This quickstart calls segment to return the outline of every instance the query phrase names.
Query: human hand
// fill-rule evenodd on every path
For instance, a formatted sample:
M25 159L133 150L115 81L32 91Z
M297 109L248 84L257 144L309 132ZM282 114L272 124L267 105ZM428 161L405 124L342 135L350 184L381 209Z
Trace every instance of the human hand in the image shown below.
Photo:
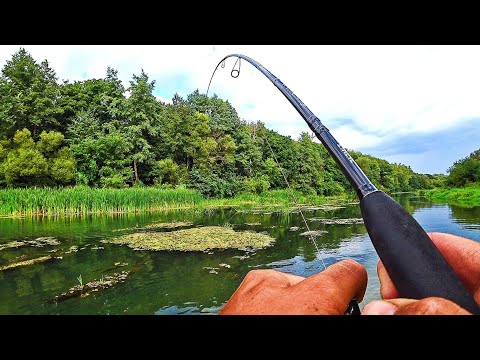
M383 301L382 300L372 301L364 307L362 314L367 315L389 315L393 314L412 315L423 315L472 314L460 306L446 299L436 297L432 297L419 300L405 299L398 298L399 294L381 261L377 264L377 271L381 285L380 290ZM449 234L441 233L428 233L429 236L456 273L479 305L480 303L480 243L461 237Z
M235 292L218 314L223 315L248 314L252 315L269 314L324 314L339 315L344 314L350 301L355 298L360 303L365 293L367 282L367 273L365 267L353 260L343 260L330 266L324 271L306 278L273 270L254 270L249 272Z

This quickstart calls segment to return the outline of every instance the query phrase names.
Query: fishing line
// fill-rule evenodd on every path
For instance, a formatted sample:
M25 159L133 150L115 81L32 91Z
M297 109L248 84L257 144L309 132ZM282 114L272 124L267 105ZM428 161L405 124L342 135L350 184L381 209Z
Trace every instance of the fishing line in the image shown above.
M296 206L301 216L306 228L308 232L311 232L309 226L301 208L295 195L291 187L283 170L280 165L276 156L267 138L262 129L261 128L261 133L263 138L266 142L279 169L283 177ZM314 235L310 234L308 236L315 248L317 253L316 257L320 260L325 270L327 268L323 256L322 256ZM241 63L241 59L242 58L238 57L230 73L233 78L237 78L240 74ZM216 67L210 79L206 95L208 99L209 90L214 76L219 66L225 69L225 60L222 60ZM238 65L238 69L236 69L237 63Z
M281 167L269 142L262 130L262 136L265 140L279 169L286 183L294 202L297 207L305 225L307 230L310 234L309 233L309 238L313 244L315 248L317 253L316 257L320 259L322 264L325 270L327 268L325 264L323 256L322 256L314 236L311 232L305 217L303 213L296 197L292 189L282 168Z

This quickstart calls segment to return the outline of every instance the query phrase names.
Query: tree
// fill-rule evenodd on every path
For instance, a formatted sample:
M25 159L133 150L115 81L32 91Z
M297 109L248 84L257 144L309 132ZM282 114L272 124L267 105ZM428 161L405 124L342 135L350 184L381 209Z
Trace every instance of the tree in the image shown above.
M140 76L134 75L129 88L130 96L127 100L127 121L125 130L132 146L132 151L131 156L135 182L140 180L138 164L150 164L150 170L154 163L154 153L153 153L150 140L158 134L160 123L160 118L162 111L161 105L156 99L153 93L155 85L155 81L149 82L148 75L142 70Z
M204 94L200 94L198 89L191 94L187 96L187 104L195 110L195 111L209 115L209 122L208 124L212 131L212 135L214 138L223 134L229 134L233 136L238 128L241 124L240 119L237 112L230 103L219 98L216 94L209 98Z
M158 185L164 184L168 184L176 186L182 183L186 183L188 176L187 171L185 166L182 167L176 164L172 159L168 158L169 159L163 159L156 162L155 167L152 173L156 176L154 183Z
M464 186L468 184L479 183L480 181L480 148L472 153L468 156L455 162L448 170L447 184L454 186Z
M80 113L88 112L103 126L110 126L121 127L126 125L126 100L124 94L125 90L121 82L118 78L117 71L108 66L105 79L91 79L83 81L77 81L73 83L65 82L60 86L60 94L59 105L63 110L63 115L64 121L69 127L74 124Z
M292 181L293 187L304 193L323 194L324 189L323 182L323 160L312 139L306 132L301 133L298 141L293 144L297 147L297 155L296 160L297 164L296 171L293 175Z
M208 169L212 161L211 154L216 149L217 145L216 141L210 137L210 128L208 125L208 116L204 114L196 112L185 102L177 95L176 105L167 105L163 122L162 131L159 135L162 143L160 156L163 158L171 157L178 164L185 164L190 172L196 164L201 169Z
M16 131L25 128L29 130L35 140L43 130L51 130L64 131L65 127L60 120L63 110L58 104L58 99L60 94L55 73L46 60L38 64L26 50L22 48L13 55L11 60L8 60L2 70L2 75L0 79L0 126L1 130L0 135L3 139L12 138Z
M77 173L77 183L91 186L114 187L125 187L132 174L129 155L131 150L131 145L123 134L114 126L102 125L98 119L94 117L91 112L81 112L73 123L69 130L69 138L68 142L78 164Z
M241 176L250 177L260 172L262 167L262 154L260 144L263 140L261 139L260 128L264 124L257 124L253 123L251 124L243 124L239 127L234 139L236 144L235 159L235 166L237 173Z
M61 133L52 131L48 132L43 131L40 135L40 139L36 144L34 141L29 130L25 129L16 132L11 142L8 143L4 142L0 151L0 161L2 161L0 168L0 173L8 186L27 186L35 185L39 186L52 185L64 185L69 183L73 180L75 172L75 161L71 152L67 147L62 146L64 138Z

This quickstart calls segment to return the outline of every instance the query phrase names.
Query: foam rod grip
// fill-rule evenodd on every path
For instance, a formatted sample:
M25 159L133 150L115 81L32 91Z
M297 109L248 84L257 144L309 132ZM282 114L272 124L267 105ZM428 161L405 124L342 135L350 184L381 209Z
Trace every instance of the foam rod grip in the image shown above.
M402 206L382 191L377 191L367 195L361 200L360 204L364 222L372 242L391 279L402 297L406 298L419 299L435 296L449 299L474 314L480 314L480 308L446 260L420 225Z

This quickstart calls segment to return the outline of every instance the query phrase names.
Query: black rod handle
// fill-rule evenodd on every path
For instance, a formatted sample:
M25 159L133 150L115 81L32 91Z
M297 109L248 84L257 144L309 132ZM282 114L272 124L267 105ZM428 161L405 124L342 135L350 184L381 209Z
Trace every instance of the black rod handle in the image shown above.
M427 234L414 218L398 203L382 191L376 191L364 197L360 203L362 214L368 233L375 248L388 273L399 292L401 297L416 299L435 296L449 299L474 314L480 314L480 307Z

